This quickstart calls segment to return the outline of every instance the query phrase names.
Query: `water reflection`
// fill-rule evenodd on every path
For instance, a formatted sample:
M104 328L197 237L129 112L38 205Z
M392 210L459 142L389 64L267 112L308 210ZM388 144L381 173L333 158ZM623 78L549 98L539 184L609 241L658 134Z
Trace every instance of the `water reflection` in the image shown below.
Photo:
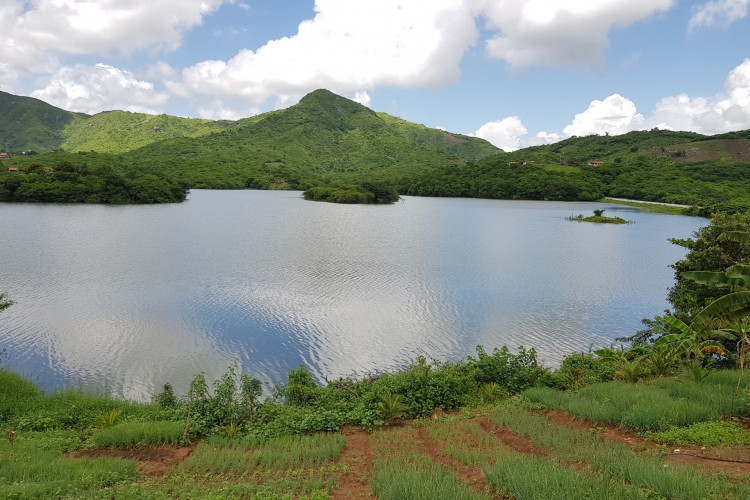
M319 379L399 368L418 355L455 360L473 352L475 346L534 345L551 365L570 352L608 344L615 337L635 332L641 319L661 312L667 305L664 298L673 278L669 265L681 257L682 249L669 244L667 237L687 237L706 220L646 213L612 205L449 199L410 198L389 207L345 206L306 202L297 193L246 191L233 192L193 191L185 204L142 207L113 207L61 205L0 205L5 227L4 257L0 264L0 287L18 303L0 315L0 342L10 349L6 364L50 388L77 382L127 397L144 399L170 381L182 392L198 370L215 379L234 359L268 385L283 379L289 369L305 363ZM570 213L589 212L600 205L637 223L625 226L605 226L564 221Z

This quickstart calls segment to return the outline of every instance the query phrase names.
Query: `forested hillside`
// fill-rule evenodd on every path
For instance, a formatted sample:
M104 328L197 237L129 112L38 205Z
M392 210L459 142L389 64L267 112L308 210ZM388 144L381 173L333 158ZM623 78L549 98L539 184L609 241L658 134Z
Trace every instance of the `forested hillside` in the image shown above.
M65 112L34 99L1 94L0 132L6 144L23 144L22 150L0 145L12 154L29 149L58 151L32 156L15 155L0 168L0 199L21 201L28 190L17 188L29 182L73 182L64 176L26 177L30 172L57 172L59 164L92 174L106 167L134 180L148 174L186 188L261 189L301 189L330 184L356 186L368 183L394 187L400 194L517 199L562 200L595 200L609 196L701 206L706 210L742 210L750 206L750 130L715 136L665 130L637 131L617 136L574 137L552 144L505 153L481 139L428 128L373 110L324 89L310 93L294 106L236 121L213 121L113 111L90 116ZM11 175L6 171L10 166L19 170ZM86 195L86 201L99 198Z

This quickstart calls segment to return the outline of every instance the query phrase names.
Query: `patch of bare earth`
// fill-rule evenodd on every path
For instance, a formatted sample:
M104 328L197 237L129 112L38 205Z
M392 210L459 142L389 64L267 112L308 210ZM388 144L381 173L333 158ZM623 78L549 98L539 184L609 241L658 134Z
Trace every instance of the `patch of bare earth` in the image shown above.
M498 426L487 417L477 417L477 421L484 430L500 439L503 444L516 451L525 454L535 456L544 456L548 454L545 450L535 447L528 438L522 438L505 427Z
M330 493L330 498L334 500L341 499L360 499L375 498L370 485L372 471L375 461L375 455L369 444L369 435L360 429L353 427L345 427L341 431L347 441L337 464L348 467L346 472L340 475L336 486Z
M159 477L163 476L167 470L169 468L180 463L192 453L194 447L182 447L178 448L170 447L160 447L158 448L109 449L101 449L79 450L68 455L72 457L89 457L93 458L104 457L111 457L137 460L137 470L142 478Z
M454 459L443 454L438 445L431 437L424 428L417 428L417 435L420 441L422 453L428 456L434 461L443 465L453 470L457 473L460 480L466 483L475 491L486 494L490 494L492 490L490 485L482 470L477 468L472 468Z

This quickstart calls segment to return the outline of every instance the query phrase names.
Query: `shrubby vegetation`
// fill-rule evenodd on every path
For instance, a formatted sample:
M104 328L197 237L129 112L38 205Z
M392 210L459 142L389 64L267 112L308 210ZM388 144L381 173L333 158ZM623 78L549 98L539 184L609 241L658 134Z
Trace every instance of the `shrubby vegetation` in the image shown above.
M368 193L356 187L369 183L389 185L402 195L577 201L593 201L607 196L691 205L690 213L705 216L719 211L734 212L750 209L750 175L746 153L750 148L747 131L711 137L693 133L657 130L634 132L617 136L575 137L553 144L504 153L481 139L426 128L370 109L323 89L305 96L296 106L233 122L215 122L121 112L101 113L92 117L57 109L34 99L0 94L0 138L16 152L33 149L43 153L58 149L57 159L77 165L83 152L89 165L109 166L132 180L143 178L145 184L158 182L147 175L168 176L174 183L192 188L240 189L315 189L310 196L350 202L371 202ZM42 198L58 197L79 200L65 184L58 193L50 187ZM15 155L11 163L24 170L40 157ZM23 116L23 126L17 130L17 116ZM130 199L122 195L114 202Z
M323 201L335 203L352 204L388 204L393 203L399 200L399 194L393 187L371 183L364 183L360 185L341 185L337 184L325 186L316 186L306 190L303 194L305 199L315 201Z
M574 216L567 217L566 220L574 221L579 222L589 222L603 224L627 224L632 222L619 217L613 217L603 216L604 209L598 209L593 211L595 215L589 216L585 216L581 214Z
M187 190L185 185L173 181L161 173L147 172L136 167L126 170L101 164L89 166L85 158L78 157L70 158L77 162L56 159L60 154L51 156L44 155L34 156L27 166L22 167L16 172L0 172L0 201L23 202L101 203L117 204L128 203L149 203L180 202L186 198Z

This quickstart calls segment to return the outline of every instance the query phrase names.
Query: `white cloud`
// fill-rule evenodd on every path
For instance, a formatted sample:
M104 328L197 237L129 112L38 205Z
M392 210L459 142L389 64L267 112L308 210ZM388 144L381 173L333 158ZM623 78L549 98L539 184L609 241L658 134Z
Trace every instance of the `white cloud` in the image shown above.
M694 13L689 22L689 27L691 30L696 28L703 27L720 26L724 27L728 26L734 22L747 16L750 5L750 0L713 0L702 5L694 9Z
M316 0L315 17L300 24L297 33L293 36L270 41L256 50L243 50L228 61L205 61L184 69L181 81L170 82L169 89L183 96L210 96L216 98L238 95L250 103L258 106L274 96L289 96L287 100L292 103L315 88L327 88L343 95L364 96L368 90L381 86L416 87L437 87L456 82L460 76L459 63L466 49L475 43L478 35L473 13L467 6L471 0L436 0L429 2L405 2L398 0Z
M182 33L201 23L204 16L216 10L227 0L38 0L31 2L24 0L3 0L0 10L3 49L0 53L0 68L5 70L3 80L8 85L24 74L50 73L59 67L58 57L65 55L78 55L101 54L113 51L127 53L155 47L164 50L170 50L179 46Z
M725 91L710 98L700 97L694 98L684 95L665 97L656 104L653 116L649 118L651 122L663 124L668 127L679 130L689 130L706 134L713 134L746 129L750 128L750 59L746 59L730 72L725 83Z
M477 130L475 135L488 141L492 144L508 152L518 150L521 146L521 138L529 132L517 116L510 116L498 121L494 121L486 123Z
M460 62L466 50L478 41L477 19L484 19L489 31L497 33L486 45L488 53L517 67L540 64L599 66L608 45L609 31L616 26L626 26L672 7L674 0L583 0L575 3L552 0L436 0L429 2L405 2L398 0L316 0L314 17L301 23L296 34L270 41L255 50L245 49L229 60L207 60L184 69L181 78L167 82L168 88L175 94L198 101L240 96L245 106L260 107L270 99L291 104L315 88L327 88L342 95L355 96L378 87L438 87L454 83L460 76Z
M236 120L261 113L259 108L249 108L243 107L241 103L236 101L215 99L198 107L198 113L200 118L216 120Z
M132 73L102 64L91 66L80 65L62 68L53 75L45 88L33 92L32 96L64 109L92 114L104 110L114 109L147 113L158 113L168 100L168 94L155 91L152 83L136 79Z
M486 17L489 28L497 30L499 34L486 42L486 49L491 56L507 61L511 66L520 67L543 64L559 66L582 66L592 68L602 67L604 60L604 53L609 44L608 36L613 27L624 27L669 9L674 5L675 0L581 0L574 2L562 2L558 0L482 0L480 10Z
M725 91L712 97L691 97L686 94L664 97L655 105L653 113L647 117L639 113L634 102L618 94L611 95L602 100L593 100L586 110L575 115L571 123L564 128L562 134L543 131L532 137L526 137L527 131L518 117L511 117L483 125L475 134L510 152L521 147L554 143L571 136L604 135L619 135L635 130L642 130L654 128L697 132L710 135L740 130L750 129L750 58L745 60L730 72L725 83Z
M644 126L644 116L637 112L634 102L618 94L614 94L601 101L597 100L592 101L586 110L576 115L572 122L564 128L563 132L569 136L602 135L607 134L616 135L639 129Z

